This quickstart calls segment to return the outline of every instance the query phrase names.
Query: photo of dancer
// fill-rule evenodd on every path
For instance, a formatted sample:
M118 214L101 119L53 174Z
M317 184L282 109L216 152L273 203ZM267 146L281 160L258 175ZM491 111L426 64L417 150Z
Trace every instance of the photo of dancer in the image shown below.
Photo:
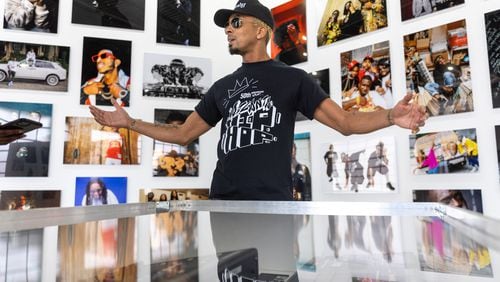
M294 143L292 149L292 161L291 165L293 197L295 201L312 201L312 183L310 167L311 167L310 146L310 133L306 132L307 133L298 133L294 135Z
M199 148L199 139L197 139L185 146L171 143L167 143L156 140L154 140L153 147L153 176L157 177L194 176L199 176L199 157L200 153ZM183 124L192 111L169 110L161 109L155 109L155 123L161 126L174 126Z
M464 129L462 130L456 130L419 134L410 136L410 152L411 160L410 164L412 173L416 175L431 174L460 173L473 173L479 171L479 160L476 129Z
M131 49L131 41L127 41L98 38L84 37L82 63L80 105L100 105L111 106L111 96L123 107L128 107L130 99L130 71Z
M211 85L211 63L210 59L199 58L146 53L144 57L143 82L143 96L158 97L201 99Z
M469 112L474 111L472 84L466 25L465 20L461 20L404 36L405 59L407 92L414 93L419 104L427 108L427 113L432 116Z
M343 143L337 143L323 144L322 149L323 161L322 166L326 173L321 181L323 187L329 187L328 193L334 192L374 193L392 192L396 191L397 183L397 179L395 141L393 137L385 137L372 140Z
M158 0L156 42L189 46L200 46L200 0Z
M76 177L75 206L88 206L111 205L123 203L126 203L127 195L127 177Z
M271 57L288 65L293 65L307 61L307 40L306 17L306 5L305 0L293 0L276 7L271 10L275 23L274 37L271 43Z
M3 27L4 29L40 32L57 33L58 23L58 16L59 0L6 0L4 8L4 16Z
M77 24L122 28L140 30L144 30L145 0L73 0L72 13L72 23Z
M402 21L410 20L411 19L416 18L434 13L440 11L463 4L464 4L465 0L401 0L401 11Z
M392 88L389 40L376 44L341 53L341 69L342 105L345 110L350 111L359 111L366 112L392 108L395 100L393 96Z
M321 14L323 15L319 23L317 34L317 42L318 46L323 46L332 44L338 41L354 37L362 34L371 32L382 28L387 27L387 5L385 0L329 0Z
M485 14L485 21L487 42L489 63L490 75L491 87L491 91L493 103L493 107L496 108L500 107L500 51L498 47L500 44L500 10L496 10Z

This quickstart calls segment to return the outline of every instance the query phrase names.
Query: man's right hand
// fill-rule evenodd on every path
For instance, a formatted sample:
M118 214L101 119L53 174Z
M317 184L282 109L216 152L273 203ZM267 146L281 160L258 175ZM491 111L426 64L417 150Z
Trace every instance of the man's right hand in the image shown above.
M0 129L0 145L6 145L18 139L22 138L26 136L27 135L23 134L23 131L18 129Z
M114 98L111 98L111 101L116 110L112 112L110 111L105 111L100 109L95 106L91 105L89 106L91 114L92 114L97 122L102 125L107 126L118 128L129 128L132 121L133 120L123 108L118 104Z

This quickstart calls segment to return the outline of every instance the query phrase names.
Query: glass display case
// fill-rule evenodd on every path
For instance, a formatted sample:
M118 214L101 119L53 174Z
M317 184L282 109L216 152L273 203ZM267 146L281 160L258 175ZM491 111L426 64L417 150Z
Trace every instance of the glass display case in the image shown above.
M500 221L470 211L434 203L291 202L213 201L164 201L166 202L67 208L55 208L21 211L0 211L0 281L494 281L498 268L498 251L500 247Z

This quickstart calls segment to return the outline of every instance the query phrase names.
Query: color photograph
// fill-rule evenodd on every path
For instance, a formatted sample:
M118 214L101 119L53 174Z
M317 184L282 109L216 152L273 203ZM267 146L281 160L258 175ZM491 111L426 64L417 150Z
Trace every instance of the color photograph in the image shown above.
M82 64L80 105L98 105L111 106L111 98L114 98L121 107L129 107L130 95L130 71L131 49L131 41L116 40L99 38L84 37Z
M143 96L197 99L201 99L206 94L212 83L212 67L210 59L167 55L146 53L144 58L143 81Z
M58 91L65 92L69 89L67 80L69 67L70 48L63 46L44 45L33 43L27 43L0 41L0 88L11 89L17 89L41 91Z
M94 118L80 117L66 117L66 121L63 164L88 165L136 165L140 163L140 136L137 132L123 128L115 128L99 125Z
M59 0L6 0L4 8L4 18L3 29L39 32L57 33L58 23L58 18Z
M271 9L275 24L274 37L271 43L271 57L288 65L293 65L308 61L307 44L306 13L306 5L305 0L293 0Z
M158 0L157 21L157 32L156 30L157 38L155 42L188 46L200 46L200 0Z
M349 111L371 112L391 108L395 105L392 89L390 52L389 47L389 40L376 44L341 53L341 66L342 106L344 110Z
M140 30L144 30L145 0L73 0L72 13L72 23L79 24L130 29Z
M126 203L127 195L127 177L76 177L75 206L88 206L111 205Z
M413 175L437 174L456 173L474 173L479 171L479 161L477 140L476 129L464 129L462 130L456 130L418 134L410 136L410 165Z
M401 11L402 21L404 21L424 16L463 4L464 4L465 0L401 0Z
M310 132L305 133L296 133L294 136L294 143L292 149L292 166L291 164L292 181L293 197L295 201L312 201L312 192L311 163L311 161Z
M9 122L16 123L18 128L27 125L24 136L16 140L4 145L0 145L0 177L44 177L48 176L49 170L49 164L50 148L52 129L52 104L46 104L25 103L11 102L0 102L0 124L8 126ZM33 123L37 127L30 127Z
M384 137L365 141L354 141L346 143L337 143L323 144L321 147L321 152L323 159L320 169L323 171L321 181L322 185L327 193L393 193L397 191L397 179L396 150L394 137Z
M180 188L155 188L153 189L141 189L139 193L139 198L140 202L156 202L160 201L181 200L209 200L209 189L202 189Z
M425 107L429 116L434 116L470 112L474 109L470 62L468 46L467 32L465 20L461 20L404 36L404 42L407 92L413 93L418 104Z
M5 191L0 191L0 210L27 210L31 209L40 208L59 207L60 205L61 191L51 191L47 190L43 191L29 190L18 190L10 191L12 190Z
M486 32L489 64L491 87L491 91L493 103L493 107L496 108L500 107L500 42L500 10L496 10L489 13L485 14L485 18Z
M199 175L199 159L200 151L198 138L186 146L154 140L153 147L153 176L158 177L173 177L180 176L194 177ZM155 123L167 125L182 125L185 121L192 111L155 109Z
M317 32L317 41L318 47L332 44L338 41L350 38L386 27L388 26L387 15L387 5L385 0L328 0L328 1L322 13L322 17Z

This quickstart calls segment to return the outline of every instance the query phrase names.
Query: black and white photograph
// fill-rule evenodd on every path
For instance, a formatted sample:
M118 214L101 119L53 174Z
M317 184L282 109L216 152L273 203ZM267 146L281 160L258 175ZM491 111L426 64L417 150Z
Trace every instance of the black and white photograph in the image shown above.
M4 20L3 25L4 29L51 33L57 33L58 25L58 20L59 0L6 0L4 8Z
M485 14L485 18L486 32L488 53L490 74L491 87L491 91L493 103L493 107L496 108L500 107L500 10L496 10L489 13Z
M143 96L156 97L182 98L193 99L201 99L208 90L212 82L212 68L210 59L190 57L146 53L144 59L143 82Z
M200 46L200 0L158 0L157 21L157 43L163 43L190 46Z
M73 0L72 17L72 23L77 24L100 26L140 30L144 30L145 4L145 0Z
M401 0L401 13L402 21L404 21L424 16L463 4L464 4L465 0Z

